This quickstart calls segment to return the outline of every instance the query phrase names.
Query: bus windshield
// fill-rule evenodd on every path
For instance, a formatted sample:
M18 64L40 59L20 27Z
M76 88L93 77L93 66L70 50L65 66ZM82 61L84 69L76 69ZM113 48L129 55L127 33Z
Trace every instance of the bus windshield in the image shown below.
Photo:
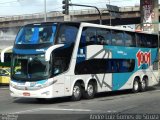
M46 62L45 59L44 54L40 54L42 55L29 55L25 56L19 55L15 55L13 56L12 67L13 67L12 72L12 77L18 80L28 80L32 81L33 80L37 80L46 79L49 75L50 74L49 70L50 62Z
M56 30L56 24L50 25L37 24L33 25L35 24L32 25L24 26L19 32L16 38L16 43L14 44L36 44L45 43L49 43L53 42Z

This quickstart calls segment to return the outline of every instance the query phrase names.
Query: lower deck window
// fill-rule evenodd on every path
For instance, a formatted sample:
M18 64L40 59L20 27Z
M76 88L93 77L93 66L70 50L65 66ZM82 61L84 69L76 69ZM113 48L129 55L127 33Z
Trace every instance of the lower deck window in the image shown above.
M112 73L117 73L132 72L134 70L135 64L135 60L131 59L90 59L92 60L88 60L81 62L77 63L75 69L75 73L76 75L81 74L95 74Z

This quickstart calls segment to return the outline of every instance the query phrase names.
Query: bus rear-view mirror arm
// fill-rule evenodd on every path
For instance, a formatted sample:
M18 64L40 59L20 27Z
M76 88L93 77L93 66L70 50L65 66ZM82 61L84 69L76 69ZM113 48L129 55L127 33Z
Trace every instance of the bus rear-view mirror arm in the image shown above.
M4 63L4 56L5 52L6 52L12 49L13 47L14 46L10 46L2 50L1 55L1 62Z
M45 57L45 61L49 61L50 60L50 56L52 52L52 51L56 49L64 46L64 44L60 44L58 45L54 45L50 47L46 50Z

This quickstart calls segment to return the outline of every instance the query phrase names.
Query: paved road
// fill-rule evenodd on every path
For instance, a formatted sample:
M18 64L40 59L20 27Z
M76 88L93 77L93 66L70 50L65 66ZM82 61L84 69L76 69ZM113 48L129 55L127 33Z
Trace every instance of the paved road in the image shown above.
M33 120L37 119L46 120L50 119L55 120L53 119L59 120L63 119L72 120L86 120L84 119L90 120L99 117L103 118L105 114L106 120L106 114L143 114L143 115L147 113L152 114L160 114L160 87L154 87L149 90L150 91L134 94L130 91L111 92L98 94L95 99L89 100L82 100L77 102L73 102L68 98L60 98L49 100L46 102L41 103L36 101L35 99L30 99L18 98L14 99L10 97L8 88L0 88L0 114L2 114L1 118L10 117L14 117L14 118L18 117L18 120L22 119L25 120L29 120L27 119ZM129 119L135 118L134 117L136 116L127 116L132 118ZM145 116L139 116L140 118ZM160 119L160 118L154 118L156 119ZM102 116L97 116L97 115L101 115ZM121 117L124 119L124 116ZM14 114L15 116L12 115ZM116 116L111 116L114 117ZM153 116L156 117L158 116Z

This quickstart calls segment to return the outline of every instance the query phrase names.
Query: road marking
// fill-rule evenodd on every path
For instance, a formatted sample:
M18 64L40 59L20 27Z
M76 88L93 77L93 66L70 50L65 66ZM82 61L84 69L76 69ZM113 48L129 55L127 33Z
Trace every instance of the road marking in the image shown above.
M106 111L99 110L95 110L85 109L72 109L58 108L38 108L36 109L25 110L23 111L15 112L12 114L23 114L27 113L25 114L29 113L33 112L31 113L36 112L43 111L44 109L44 111L48 110L53 111L64 111L77 112L93 112L94 113L99 112L97 113L101 112L102 113ZM110 110L109 110L106 112L110 113L115 113L118 111Z
M25 110L23 111L15 112L12 114L23 114L21 113L25 114L24 113L36 112L44 110L48 110L57 111L70 111L83 112L90 112L94 110L84 109L70 109L56 108L38 108L36 109Z
M160 90L154 90L156 91L160 91Z
M56 111L54 110L63 111L71 111L84 112L89 112L93 110L85 109L68 109L54 108L39 108L42 110L51 110Z
M108 110L107 113L116 113L118 112L114 110L112 111Z
M19 114L32 112L39 111L39 109L29 109L31 110L26 110L17 112L11 113L14 114Z

